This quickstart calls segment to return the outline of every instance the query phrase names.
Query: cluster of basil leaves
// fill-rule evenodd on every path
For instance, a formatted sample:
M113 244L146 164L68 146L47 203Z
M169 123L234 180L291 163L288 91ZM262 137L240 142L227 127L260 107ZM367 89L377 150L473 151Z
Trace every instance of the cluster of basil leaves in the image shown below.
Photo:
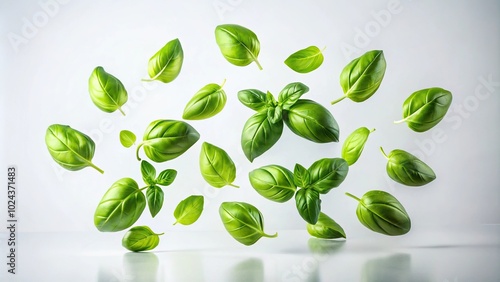
M98 230L105 232L121 231L130 227L138 220L147 204L153 218L163 207L164 197L162 186L170 186L178 173L172 169L165 169L157 175L154 166L139 157L141 147L150 160L160 163L179 157L199 140L200 134L188 123L178 120L157 120L150 123L136 149L136 154L145 186L141 188L132 178L123 178L115 182L103 196L95 211L94 222ZM360 127L347 137L343 145L341 158L326 158L316 161L308 169L297 163L293 172L280 165L267 165L249 172L251 186L263 197L282 204L294 197L298 213L307 223L307 230L312 236L330 239L347 237L340 225L321 211L320 194L326 194L345 180L350 167L358 160L370 135L375 129ZM270 149L280 138L285 124L296 135L317 143L339 142L339 127L329 110L314 101L301 98L310 88L299 82L293 82L283 88L276 99L269 91L265 92L255 89L246 89L238 92L239 102L257 112L242 126L241 147L250 162ZM411 229L410 218L401 203L392 194L373 189L359 198L349 193L345 193L359 202L356 213L361 223L371 230L387 235L403 235ZM51 157L64 168L75 171L89 166L103 173L102 169L92 163L96 144L89 136L67 125L53 124L47 128L45 141ZM351 61L341 72L340 82L344 95L331 102L334 104L346 98L356 102L364 102L377 91L385 74L386 63L383 51L374 49ZM451 92L435 87L416 91L403 103L403 119L395 123L406 122L409 128L417 132L424 132L437 125L444 117L452 101ZM226 24L215 27L216 42L224 58L233 65L246 66L254 62L262 70L259 60L260 42L254 32L240 25ZM225 202L220 205L219 214L226 229L233 238L244 245L252 245L262 237L277 237L263 232L263 216L255 206L244 202ZM387 161L387 173L394 180L407 186L423 186L437 177L429 166L406 151L396 149L387 154L380 148ZM93 71L89 79L89 92L92 102L104 112L123 112L122 107L128 100L127 91L119 79L98 66ZM233 183L236 177L236 167L228 154L219 147L204 141L199 158L200 172L207 183L216 188L228 186L239 187ZM180 73L184 57L182 46L178 38L170 41L149 59L148 67L149 81L172 82ZM186 120L208 119L223 110L228 97L223 89L225 81L221 85L210 83L201 88L187 104L182 117ZM283 63L298 73L308 73L320 67L324 59L322 50L315 46L309 46L290 55ZM122 245L132 251L151 250L159 244L159 235L146 226L134 226L124 234ZM186 225L194 223L203 214L204 196L191 195L179 203L174 211L175 223ZM137 142L136 134L123 129L119 135L122 145L129 148Z

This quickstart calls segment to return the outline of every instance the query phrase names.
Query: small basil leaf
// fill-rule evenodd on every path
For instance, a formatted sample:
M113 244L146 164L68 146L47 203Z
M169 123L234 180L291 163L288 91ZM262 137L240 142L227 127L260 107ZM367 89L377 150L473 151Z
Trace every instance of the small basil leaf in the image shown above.
M155 180L156 176L156 171L154 167L151 164L144 160L142 160L141 163L141 172L143 180L147 185L154 185L156 184Z
M285 86L279 94L278 97L278 104L281 105L284 110L287 110L298 101L301 96L309 91L309 87L299 82L295 82L289 84Z
M308 170L300 164L296 164L294 170L293 174L294 178L294 182L296 186L304 188L309 187L311 182L310 178L310 174Z
M136 135L132 132L127 130L121 130L119 135L120 139L120 142L123 146L127 148L131 147L135 143L136 139Z
M266 93L256 89L245 89L247 90L242 90L238 92L238 98L241 103L251 109L256 111L260 111L266 108Z
M375 131L375 129L370 130L365 127L360 127L354 131L348 136L344 142L341 152L342 158L346 160L349 166L353 165L359 158L363 150L368 137L371 132Z
M200 195L192 195L181 201L176 207L174 212L174 216L176 220L175 224L179 223L183 225L188 225L192 224L198 220L202 213L204 205L204 197Z
M405 151L397 149L392 151L387 156L381 147L380 149L382 153L388 160L386 168L389 177L395 181L404 185L411 186L421 186L427 184L437 178L433 170L425 163L413 155Z
M242 131L241 145L247 159L251 162L256 158L271 148L280 138L283 130L283 122L279 121L273 124L268 118L267 112L258 112L251 117L245 124Z
M227 61L236 66L246 66L253 62L256 63L261 71L263 69L258 60L258 56L260 51L260 43L255 33L247 28L236 24L224 24L216 27L215 32L216 43L219 47L222 54Z
M151 250L157 247L160 241L159 237L165 233L158 234L154 233L149 227L145 226L135 226L126 232L122 240L122 246L131 251L136 252Z
M282 122L282 108L278 106L274 107L268 107L267 110L267 116L269 121L273 124L280 122Z
M271 92L270 94L269 90L266 94L266 103L267 107L276 107L278 104L275 98Z
M321 202L319 194L316 190L312 189L299 189L295 195L296 205L298 211L302 218L307 222L311 224L315 224L318 220L321 208Z
M332 189L338 187L345 179L348 173L349 167L347 163L344 159L340 158L323 158L313 163L308 170L310 175L310 183L309 187L316 190L320 193L324 194L328 193Z
M206 85L197 92L191 99L186 106L183 113L183 119L190 120L197 120L206 119L211 117L222 111L227 101L227 97L225 91L222 89L225 83L225 79L221 86L213 83Z
M102 67L98 66L93 71L89 79L88 86L89 84L89 91L91 99L96 106L103 111L109 113L119 110L124 116L125 114L121 108L128 100L128 94L120 80L105 71Z
M252 245L258 241L261 237L276 238L278 234L271 235L264 233L264 222L262 214L257 208L250 204L243 202L224 202L220 205L219 214L225 228L232 237L239 242L247 246Z
M201 149L199 161L200 169L202 175L205 180L212 186L217 188L221 188L227 185L237 188L239 188L239 186L232 184L236 176L236 168L234 163L228 154L222 149L209 143L204 142Z
M164 200L164 193L162 189L158 186L154 185L147 187L146 195L148 206L152 217L154 218L162 208Z
M249 173L249 179L252 186L259 194L268 199L277 202L282 203L287 201L293 197L296 190L296 187L293 181L293 175L291 171L279 165L269 165L254 170Z
M324 57L321 50L315 46L311 46L300 50L290 55L284 62L285 64L293 70L299 73L307 73L311 72L321 66L324 60Z
M167 169L163 171L162 171L155 180L156 184L163 186L168 186L171 184L172 184L176 177L177 173L177 171L173 169Z
M362 224L372 231L387 235L393 236L402 235L408 233L411 228L411 221L406 211L400 202L393 196L386 192L377 190L373 190L364 194L361 199L358 198L349 193L345 194L358 201L358 205L356 211L357 217Z
M345 232L341 226L336 222L324 213L320 212L318 220L316 224L307 224L307 230L310 235L319 238L325 239L329 239L346 238Z
M166 83L173 81L179 74L181 70L184 56L182 47L180 41L177 39L175 39L170 41L156 53L150 58L148 65L148 73L151 79L143 79L146 81L152 81L157 80Z

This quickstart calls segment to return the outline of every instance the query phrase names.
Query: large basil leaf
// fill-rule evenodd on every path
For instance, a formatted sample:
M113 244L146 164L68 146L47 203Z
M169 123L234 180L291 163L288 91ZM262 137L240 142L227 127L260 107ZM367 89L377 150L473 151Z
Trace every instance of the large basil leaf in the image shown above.
M143 180L147 185L154 185L156 184L155 180L156 176L156 170L150 163L145 160L142 160L141 163L141 172Z
M323 158L313 163L308 170L310 175L310 183L308 187L313 189L323 194L327 193L332 189L337 187L343 182L346 177L348 173L349 167L347 163L344 159L340 158Z
M403 150L396 149L392 151L387 156L381 147L382 154L388 159L386 169L390 178L399 183L409 186L421 186L429 183L436 178L434 171L425 163L413 155Z
M262 214L257 208L250 204L243 202L224 202L220 205L219 214L225 228L232 237L239 242L247 246L252 245L258 241L262 237L273 238L278 236L277 232L273 235L266 234L263 230L264 228L263 224L264 222Z
M300 99L290 107L288 111L284 111L283 119L292 132L311 141L319 143L338 142L339 138L339 127L336 121L330 112L323 106L313 101L304 99Z
M192 224L198 220L202 213L204 205L204 197L200 195L192 195L181 201L177 206L174 211L174 216L176 220L175 224L179 223L183 225L188 225Z
M364 194L361 199L349 193L345 193L359 202L356 211L356 213L358 218L361 223L372 231L392 236L407 234L411 227L411 221L406 211L400 202L393 196L385 191L373 190Z
M186 106L183 113L183 118L189 120L198 120L210 118L220 112L224 107L227 100L226 92L222 89L224 85L225 79L222 85L212 83L205 86L198 91L191 99Z
M417 132L424 132L430 129L439 123L443 119L451 104L452 100L452 93L444 89L435 87L421 90L415 92L406 99L403 105L403 120L397 121L396 123L406 122L409 128Z
M227 185L232 186L238 188L238 186L234 185L233 182L236 176L236 168L234 163L227 153L222 149L209 143L204 142L201 149L199 161L200 166L200 170L203 177L210 185L217 188L221 188Z
M216 27L215 34L216 41L224 58L232 64L238 66L246 66L253 62L256 63L260 70L263 70L258 60L258 56L260 51L260 43L255 33L247 28L236 24L224 24Z
M110 113L119 110L124 116L125 114L121 108L128 100L128 95L122 82L114 76L106 72L102 67L98 66L93 71L89 79L88 86L89 84L89 91L91 99L96 106L103 111Z
M180 41L177 39L175 39L170 41L156 53L150 58L148 65L148 73L151 79L143 79L146 81L152 81L157 80L166 83L173 81L179 74L181 70L182 65L184 56L182 47Z
M299 189L295 195L296 205L298 211L302 218L307 222L311 224L315 224L318 220L321 209L321 202L319 194L316 190L312 189L306 189L302 188L304 189Z
M309 187L311 182L310 174L308 170L304 167L301 165L297 163L294 168L293 177L294 175L294 182L296 186L304 188Z
M133 225L138 220L146 206L146 200L142 191L138 188L138 184L132 178L123 178L112 184L112 185L104 195L97 207L94 216L94 223L98 230L102 232L113 232L123 230Z
M150 123L144 134L143 142L138 145L136 153L138 161L140 160L139 153L139 149L143 147L147 157L156 162L163 162L177 158L189 149L194 144L199 140L200 135L193 127L183 121L171 120L157 120Z
M274 123L271 122L268 118L267 112L258 112L251 117L245 124L242 131L241 145L247 159L251 162L256 158L271 148L280 138L283 130L283 122L281 121Z
M122 240L122 246L131 251L136 252L151 250L157 247L160 241L159 237L165 233L158 234L154 233L148 226L135 226L126 232Z
M53 124L47 128L45 139L46 146L52 158L60 165L64 168L73 171L77 171L89 166L95 169L101 173L104 171L92 163L92 159L95 151L95 142L88 136L79 131L74 129L67 125Z
M296 190L293 173L284 167L277 165L267 165L254 170L249 173L249 179L252 186L259 194L268 199L280 203L285 202L292 198Z
M254 110L256 111L260 111L264 109L266 109L266 93L256 89L247 89L245 90L240 90L238 93L238 98L241 103L249 108Z
M285 110L289 110L291 106L295 104L303 94L307 93L309 91L309 87L299 82L295 82L289 84L285 86L279 94L278 97L278 105L282 107L284 111Z
M121 130L119 134L120 142L123 146L127 148L131 147L135 143L136 139L136 135L132 132L128 130Z
M324 213L320 212L318 220L315 225L307 223L307 230L309 234L315 237L325 239L329 239L346 238L345 232L341 226L336 222Z
M376 92L380 85L384 76L386 68L386 63L383 51L379 50L374 50L366 52L366 53L350 62L342 71L340 77L340 83L344 93L344 96L331 102L332 105L342 100L347 97L348 98L355 102L361 102L366 100L372 96Z
M299 73L307 73L311 72L321 66L324 60L323 52L316 46L311 46L300 50L290 55L284 62L285 64L293 70Z
M371 132L375 131L375 129L370 130L365 127L360 127L354 131L348 136L344 142L341 152L341 157L346 161L349 166L353 165L359 158L363 150L368 137Z
M154 185L152 185L147 188L146 195L148 206L152 217L154 218L162 208L164 200L164 193L162 189L158 186Z

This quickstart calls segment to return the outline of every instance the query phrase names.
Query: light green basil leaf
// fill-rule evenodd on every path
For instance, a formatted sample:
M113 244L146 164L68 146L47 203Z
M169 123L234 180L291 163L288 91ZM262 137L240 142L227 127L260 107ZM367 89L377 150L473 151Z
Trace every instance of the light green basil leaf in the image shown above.
M183 113L183 119L192 120L197 120L206 119L211 117L222 111L227 101L227 97L225 91L222 89L225 83L225 79L222 85L212 83L205 86L198 91L191 99L186 106Z
M109 113L119 110L124 116L125 114L121 108L128 100L128 95L126 90L122 83L119 79L105 71L102 67L98 66L93 71L89 79L88 85L91 99L96 106L103 111Z
M235 185L234 186L233 182L236 176L236 168L233 162L227 153L222 149L209 143L204 142L201 149L199 161L200 166L200 170L203 177L210 185L217 188L221 188L227 185L237 188L239 187Z
M388 160L386 168L389 177L395 181L404 185L411 186L421 186L427 184L437 178L433 170L425 163L413 155L403 150L396 149L392 151L387 156L381 147L380 149L382 153Z
M283 130L283 122L280 121L273 124L268 118L267 112L258 112L251 117L245 124L242 131L241 145L247 159L251 162L256 158L271 148L280 138Z
M162 189L158 186L154 185L147 187L146 195L148 206L152 217L154 218L162 208L164 200L164 193Z
M215 32L216 43L217 43L224 58L233 65L240 66L246 66L253 62L256 63L260 70L263 70L258 60L258 56L260 51L260 43L255 33L247 28L236 24L224 24L216 27Z
M292 106L298 101L301 96L309 91L309 87L299 82L295 82L289 84L285 86L279 94L278 97L278 105L279 105L285 110L289 110L291 106Z
M295 195L296 205L298 211L302 218L307 222L311 224L315 224L318 220L321 209L321 202L319 194L316 190L312 189L306 189L302 188L304 189L299 189Z
M266 93L256 89L245 89L247 90L242 90L238 92L238 98L241 103L251 109L256 111L260 111L264 109L266 109L267 105L266 100Z
M301 165L297 163L294 168L293 177L294 175L294 182L296 186L304 188L309 187L311 182L310 175L309 171L304 167Z
M147 185L154 185L156 184L155 180L156 176L156 170L151 164L144 160L142 160L141 163L141 172L143 180Z
M349 166L353 165L359 158L363 150L368 137L371 132L375 131L375 129L370 130L365 127L360 127L351 133L345 140L341 151L341 155L344 160L346 160Z
M173 169L167 169L159 173L155 181L156 183L157 184L163 186L168 186L171 184L172 184L176 177L177 173L177 171Z
M148 81L152 81L157 80L166 83L173 81L179 74L181 70L184 56L182 47L179 39L175 39L170 41L156 53L150 58L148 65L148 73L151 79L142 79Z
M311 72L321 66L324 60L323 52L318 47L314 46L310 46L300 50L290 55L284 62L285 64L293 70L299 73L307 73Z
M275 106L277 107L268 107L267 110L267 117L269 121L273 124L280 122L282 122L282 108L279 106Z
M122 246L131 251L136 252L151 250L157 247L160 241L159 237L165 233L158 234L154 233L148 226L135 226L126 232L122 240Z
M349 167L347 163L344 159L340 158L323 158L313 163L308 170L310 175L310 184L308 187L318 191L320 193L324 194L328 193L332 189L338 187L345 179L348 173Z
M204 206L204 197L200 195L192 195L183 200L179 203L175 209L174 214L176 221L174 225L178 223L184 225L188 225L192 224L198 220L202 213Z
M293 197L296 190L296 187L293 181L293 173L284 167L277 165L267 165L254 170L249 173L249 179L252 186L259 194L268 199L277 202L282 203L287 201Z
M266 103L267 107L274 107L278 106L278 103L273 95L273 94L268 91L267 90L266 97Z
M136 139L136 135L132 132L127 130L121 130L119 135L120 139L120 142L123 146L127 148L131 147L135 143Z
M320 212L318 220L315 225L307 223L307 230L309 234L315 237L325 239L329 239L346 238L345 232L341 226L336 222L324 213Z

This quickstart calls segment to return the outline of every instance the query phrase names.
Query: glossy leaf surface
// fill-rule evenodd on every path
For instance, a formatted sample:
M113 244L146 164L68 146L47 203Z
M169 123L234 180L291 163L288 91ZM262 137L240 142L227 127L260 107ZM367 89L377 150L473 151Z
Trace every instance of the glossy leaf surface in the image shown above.
M135 226L126 232L122 240L122 246L131 251L136 252L151 250L157 247L160 241L159 236L164 234L157 234L152 231L148 226Z
M166 83L172 82L179 74L181 70L183 62L184 56L182 46L178 38L170 41L156 53L150 58L148 65L148 72L150 79L147 79L147 81L151 81L156 80Z
M345 232L341 226L331 218L327 215L321 212L320 213L318 220L315 225L307 223L307 230L310 235L318 238L327 239L331 239L346 238Z
M247 66L254 61L261 70L263 70L258 60L258 56L260 52L260 43L255 33L247 28L236 24L224 24L216 27L215 32L216 43L225 59L232 64L238 66Z
M202 213L204 206L204 197L200 195L192 195L181 201L177 206L174 211L174 216L176 220L175 224L179 223L183 225L188 225L192 224L198 220Z
M427 184L437 178L433 170L425 163L413 155L403 150L398 149L391 151L387 156L381 147L382 154L388 159L387 163L386 170L391 179L404 185L411 186L421 186Z
M311 224L315 224L318 220L321 209L321 202L319 194L316 190L312 189L307 189L301 188L303 189L299 189L295 195L296 205L298 211L301 216L307 223Z
M216 146L206 142L204 142L201 149L199 161L200 169L202 175L205 180L212 186L217 188L221 188L228 185L235 187L239 187L233 184L236 176L236 168L234 163L228 154L222 149Z
M296 189L293 179L293 173L284 167L277 165L267 165L254 170L249 173L249 179L252 186L260 195L270 200L281 203L288 201L294 196Z
M96 106L103 111L110 113L119 110L124 115L125 115L121 108L128 100L128 95L124 86L120 80L114 76L106 72L102 67L98 66L93 71L89 79L88 86L91 99Z
M251 162L256 158L271 148L280 138L283 130L283 122L281 121L274 123L271 122L268 118L267 112L258 112L251 117L245 124L243 128L241 140L241 145L247 159Z
M342 147L341 154L342 158L346 160L349 166L353 165L359 158L361 154L368 139L368 137L375 129L370 130L365 127L360 127L351 133L346 139Z
M323 158L313 163L308 170L310 175L310 183L308 187L317 191L322 194L326 194L332 189L338 187L345 179L349 171L349 167L347 163L344 159L340 158Z
M222 111L227 101L227 97L225 92L222 88L224 84L220 85L213 83L206 85L197 92L191 99L187 104L184 110L183 115L183 119L192 120L199 120L206 119L212 117Z
M309 47L299 50L290 55L284 62L285 64L293 70L299 73L308 73L313 71L322 65L324 58L322 51L316 46L309 46Z

